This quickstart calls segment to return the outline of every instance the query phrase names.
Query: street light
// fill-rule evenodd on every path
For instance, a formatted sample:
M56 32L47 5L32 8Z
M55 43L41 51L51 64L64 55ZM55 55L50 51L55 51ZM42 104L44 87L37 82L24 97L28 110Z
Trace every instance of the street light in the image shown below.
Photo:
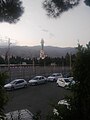
M10 42L10 38L8 38L8 48L7 53L8 51L8 57L7 55L8 59L8 68L10 71L10 45L13 43Z

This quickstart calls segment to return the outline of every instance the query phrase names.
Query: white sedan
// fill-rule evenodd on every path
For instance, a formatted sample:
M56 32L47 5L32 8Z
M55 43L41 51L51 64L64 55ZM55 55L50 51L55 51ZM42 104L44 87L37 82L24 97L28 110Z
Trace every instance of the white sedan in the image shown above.
M27 81L23 79L16 79L14 80L9 83L5 85L4 86L5 89L8 90L12 90L20 88L27 87Z
M57 83L56 81L57 85L58 86L65 87L69 85L72 80L71 76L70 78L58 78Z
M40 84L45 83L47 82L47 78L43 76L35 76L33 79L29 80L29 85L36 85Z
M54 82L58 80L56 79L63 77L62 73L54 73L46 79L48 79L48 81Z

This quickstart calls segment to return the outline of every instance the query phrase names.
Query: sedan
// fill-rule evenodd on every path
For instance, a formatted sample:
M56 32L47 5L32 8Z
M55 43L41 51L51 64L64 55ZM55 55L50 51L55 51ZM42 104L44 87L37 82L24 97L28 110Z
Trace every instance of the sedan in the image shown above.
M57 85L58 86L65 87L69 85L71 80L71 78L58 78L57 83L56 81Z
M36 85L40 84L45 83L47 82L47 78L43 76L35 76L33 79L29 80L29 85Z
M52 75L48 77L48 81L49 81L53 82L58 80L56 79L63 77L62 73L53 73Z
M27 87L27 81L23 79L16 79L14 80L9 83L5 85L4 86L5 89L8 90L12 90L20 88Z

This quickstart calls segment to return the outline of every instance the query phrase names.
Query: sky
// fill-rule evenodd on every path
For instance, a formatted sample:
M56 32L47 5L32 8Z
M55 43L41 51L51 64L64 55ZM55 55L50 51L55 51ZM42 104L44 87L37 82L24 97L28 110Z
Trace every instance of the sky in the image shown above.
M56 19L49 18L46 14L46 11L43 9L42 4L42 0L22 0L23 2L24 9L24 13L20 19L20 20L18 23L14 24L5 23L0 23L0 44L8 44L8 40L10 37L10 43L11 41L12 45L29 46L36 46L41 44L41 39L44 39L44 45L47 46L67 47L76 47L79 41L80 44L85 46L90 40L90 7L86 6L82 1L81 4L79 6L72 9L67 12L64 12L61 16Z

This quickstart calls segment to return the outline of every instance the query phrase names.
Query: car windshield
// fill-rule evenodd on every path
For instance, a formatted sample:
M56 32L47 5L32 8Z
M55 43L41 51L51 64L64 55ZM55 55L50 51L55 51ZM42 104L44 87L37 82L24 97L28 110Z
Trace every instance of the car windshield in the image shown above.
M58 73L57 74L53 74L50 76L60 76L62 75Z
M10 83L10 84L14 84L18 81L13 81L11 82Z
M32 79L37 80L39 79L39 77L35 77Z
M57 76L54 74L52 75L51 76L55 77L53 76Z
M65 79L64 78L65 82L70 82L70 80L69 79Z

